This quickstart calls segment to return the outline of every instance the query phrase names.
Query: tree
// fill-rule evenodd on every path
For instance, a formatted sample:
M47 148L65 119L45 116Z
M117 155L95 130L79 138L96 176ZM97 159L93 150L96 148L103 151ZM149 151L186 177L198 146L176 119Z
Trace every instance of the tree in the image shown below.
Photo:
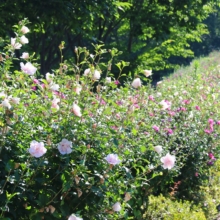
M41 73L44 74L57 66L60 60L60 51L58 47L61 41L65 41L65 48L62 54L67 58L74 54L74 48L78 46L91 48L91 44L103 42L108 48L115 47L124 52L122 59L129 61L131 64L127 71L138 72L144 68L158 70L169 68L175 66L168 60L172 56L193 56L193 52L189 49L189 42L194 41L201 41L201 35L208 33L203 22L214 9L215 0L185 0L180 2L177 0L141 0L137 1L133 0L71 0L67 1L55 0L42 1L36 0L19 0L13 2L5 0L0 4L2 23L0 33L3 37L7 34L12 37L14 33L10 30L11 25L25 17L30 20L30 28L32 31L29 36L30 40L30 49L40 55L41 67Z

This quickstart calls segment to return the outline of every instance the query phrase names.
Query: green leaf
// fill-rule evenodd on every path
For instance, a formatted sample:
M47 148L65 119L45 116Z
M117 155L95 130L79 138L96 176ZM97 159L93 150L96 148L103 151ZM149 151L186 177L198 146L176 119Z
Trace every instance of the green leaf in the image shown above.
M147 149L146 146L141 146L140 149L143 154Z

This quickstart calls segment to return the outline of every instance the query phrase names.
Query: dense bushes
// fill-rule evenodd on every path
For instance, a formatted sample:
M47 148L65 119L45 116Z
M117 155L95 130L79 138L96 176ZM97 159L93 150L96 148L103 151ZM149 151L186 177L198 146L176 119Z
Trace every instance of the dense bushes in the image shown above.
M218 144L219 126L218 80L220 76L218 68L198 71L199 67L193 69L193 73L183 77L174 75L175 81L171 78L165 80L154 89L149 85L151 70L142 70L133 80L129 78L122 88L120 84L120 77L116 80L111 73L111 66L116 65L119 70L119 75L123 77L123 68L129 64L123 61L115 64L113 59L121 53L115 48L108 51L99 45L95 46L96 53L92 54L85 48L75 48L76 61L63 61L62 55L59 69L46 74L44 79L37 70L38 64L33 55L23 53L20 64L20 69L10 72L14 61L13 56L16 49L22 49L24 43L28 43L26 21L22 21L16 27L16 36L4 49L1 56L0 115L1 113L0 162L1 187L0 202L1 216L10 219L59 219L64 218L77 219L142 219L148 207L148 196L152 194L156 195L173 193L177 198L196 200L198 191L208 176L209 167L215 163L219 150ZM61 43L60 48L61 54L65 43Z
M156 219L173 220L202 220L206 220L205 214L204 213L202 209L192 204L188 201L183 202L173 201L171 199L163 197L162 195L155 197L151 195L149 198L148 208L146 212L143 217L145 219L158 220Z

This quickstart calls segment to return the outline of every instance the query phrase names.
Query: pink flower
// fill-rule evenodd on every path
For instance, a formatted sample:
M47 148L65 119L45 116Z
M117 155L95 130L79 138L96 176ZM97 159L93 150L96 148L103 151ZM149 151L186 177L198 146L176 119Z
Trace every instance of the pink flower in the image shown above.
M217 124L220 125L220 121L217 121Z
M106 105L106 103L102 98L100 101L101 106L102 105Z
M33 83L35 84L39 84L39 80L37 79L33 79Z
M20 58L24 59L28 59L29 57L29 53L25 52L23 52L21 57Z
M154 149L158 154L159 154L163 151L162 146L158 145L159 146L155 146Z
M120 84L119 80L115 80L114 83L115 85L119 85Z
M149 95L148 98L149 100L154 101L154 99L153 95Z
M77 92L75 93L79 95L82 89L82 88L80 84L78 84L74 89L74 91Z
M119 101L116 101L116 104L120 106L124 104L125 103L121 100L117 100Z
M22 62L20 63L21 69L24 73L25 73L29 75L34 75L37 70L37 68L33 66L30 62L27 62L24 66L24 63Z
M171 129L164 129L166 130L168 135L169 135L173 134L173 130Z
M58 144L58 148L59 152L63 155L66 154L70 154L72 151L71 147L72 149L72 142L67 140L68 139L62 139L62 141Z
M137 78L133 80L132 84L131 84L133 88L137 89L137 88L141 87L141 83L142 85L140 78Z
M109 164L116 165L120 163L122 161L120 160L119 159L117 154L108 154L110 155L106 155L108 156L104 158Z
M195 109L199 111L201 110L199 106L195 106Z
M11 38L11 44L14 49L20 49L22 46L22 44L21 44L17 42L16 43L16 38Z
M150 113L148 114L152 117L154 117L154 113Z
M174 116L176 113L174 111L170 111L168 114L171 116Z
M73 112L76 116L81 117L82 116L80 107L76 104L74 103L73 102L73 107L72 108Z
M171 154L167 153L166 156L165 156L161 158L161 162L164 164L162 165L164 169L172 169L174 166L176 159L174 155L169 155Z
M208 123L211 125L215 124L214 123L214 120L212 119L208 119Z
M187 105L188 104L190 104L190 100L183 100L183 103Z
M42 156L46 153L47 149L44 147L44 143L42 142L38 142L34 140L34 142L33 140L30 144L30 148L28 149L30 154L35 157L38 158Z
M28 37L27 39L24 35L20 37L20 40L21 44L28 44L29 42Z
M30 31L28 27L24 26L22 26L21 31L24 35L25 34L29 32Z
M78 217L73 214L70 216L69 216L68 220L84 220L82 218Z
M121 204L118 202L116 202L112 207L115 212L117 212L121 211Z
M195 177L198 177L199 175L199 173L197 171L195 174Z
M151 127L157 132L159 132L159 130L160 130L158 126L155 125Z
M213 153L210 152L208 155L211 160L216 160L216 158L215 158Z
M64 93L57 91L53 91L53 93L63 99L67 98L66 97Z
M207 129L205 129L204 132L208 134L212 133L212 131Z
M170 102L166 100L162 100L159 104L162 106L162 110L165 110L171 107L171 102Z

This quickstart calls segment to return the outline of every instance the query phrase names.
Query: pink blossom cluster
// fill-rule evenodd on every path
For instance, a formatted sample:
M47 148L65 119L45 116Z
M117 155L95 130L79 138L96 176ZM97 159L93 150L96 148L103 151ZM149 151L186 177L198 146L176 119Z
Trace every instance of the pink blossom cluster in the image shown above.
M205 131L204 129L205 133L209 134L213 132L214 131L214 127L213 127L215 123L213 119L208 119L209 127L209 129L205 129Z
M34 140L30 143L30 148L28 150L31 155L37 158L38 158L44 155L47 151L48 150L44 147L44 143L42 142L38 142ZM69 154L72 152L72 142L66 139L62 139L62 140L58 145L57 147L59 151L62 155Z

